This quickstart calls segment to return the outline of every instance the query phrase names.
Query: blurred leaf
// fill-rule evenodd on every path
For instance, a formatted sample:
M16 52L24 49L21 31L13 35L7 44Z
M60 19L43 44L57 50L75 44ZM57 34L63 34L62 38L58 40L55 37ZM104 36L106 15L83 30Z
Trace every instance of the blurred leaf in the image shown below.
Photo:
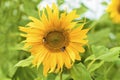
M96 60L99 59L97 60L109 61L107 62L111 61L115 61L119 59L120 49L120 47L116 47L112 48L109 50L110 49L103 47L105 46L92 46L92 51L93 55L96 55L94 56ZM99 52L98 53L98 51L99 51Z
M47 80L55 80L56 76L56 74L49 74L46 79Z
M107 6L105 5L108 5L108 3L104 1L100 4Z
M37 78L36 76L35 80L55 80L55 79L57 75L58 74L52 73L48 73L47 76L44 76L43 73L43 65L40 65L36 72L37 72Z
M108 53L105 54L98 57L98 59L99 59L110 62L110 61L114 61L119 60L120 51L120 47L113 47L115 48L111 48Z
M28 0L0 0L0 80L4 80L11 79L15 73L17 69L17 68L13 66L20 60L26 58L25 51L24 53L20 53L23 51L18 51L16 45L18 45L18 44L23 38L20 37L18 29L18 26L23 25L27 22L28 22L28 19L26 17L29 15L35 15L36 17L37 9L37 5L40 0L30 0L32 1ZM29 8L29 13L27 13L28 8ZM27 9L25 9L26 7ZM22 80L24 80L23 78Z
M36 1L32 0L30 1L28 0L22 0L23 5L22 3L23 7L23 9L24 13L30 16L38 17L38 10L37 12L38 8L37 10L37 4L42 0L34 0Z
M84 62L90 61L94 59L95 59L95 55L90 55L92 56L87 57Z
M98 57L107 53L108 51L108 49L104 46L92 46L92 53L96 56L94 57Z
M22 26L26 24L29 20L28 21L28 16L33 16L37 18L38 18L37 4L42 0L0 0L0 80L56 80L54 79L59 80L59 75L53 73L49 74L46 78L43 74L43 67L39 70L37 70L33 68L27 67L31 64L32 58L27 58L30 54L27 52L21 50L22 45L18 45L23 38L20 37L19 33L18 26ZM89 57L86 58L84 62L86 64L81 64L83 63L73 65L73 67L70 71L70 74L63 74L63 80L72 80L71 77L75 80L91 80L91 76L94 80L119 80L120 78L119 73L120 75L120 57L119 59L120 51L120 47L114 47L115 46L119 46L120 44L120 25L113 24L111 19L110 19L108 14L106 12L106 14L102 16L99 20L95 21L89 20L87 21L95 23L91 31L88 35L89 43L91 45L96 45L91 47L92 53ZM77 10L77 14L83 14L89 9L83 3L81 7L76 9ZM57 2L59 6L64 3L65 0L57 0ZM107 3L103 1L102 3L104 6L108 4ZM87 64L87 71L85 67L85 66L83 66ZM87 51L85 55L89 54ZM102 45L100 46L95 46L97 45ZM17 67L13 67L15 66L15 63ZM103 46L107 46L107 48L105 47ZM107 49L110 48L111 47L113 48L109 49ZM92 27L89 25L88 25L88 26ZM90 74L88 73L91 72Z
M66 74L62 73L62 79L65 80L70 80L71 79L70 74ZM60 80L60 75L57 75L55 79L56 80Z
M76 13L79 14L79 15L84 13L89 9L83 4L81 4L80 8L79 8L74 9L78 12Z
M120 48L120 47L111 48L110 50L107 48L103 46L92 46L92 54L94 55L92 55L87 58L86 57L85 63L88 64L87 66L87 70L88 68L89 72L92 72L99 68L101 66L103 66L101 65L105 62L112 62L110 61L114 62L113 61L119 60Z
M107 53L108 53L109 49L104 46L98 46L92 45L91 47L91 51L92 55L91 55L85 59L85 62L93 60L97 60L99 56L101 56Z
M89 44L90 44L101 45L99 44L103 45L107 44L108 46L109 38L110 29L106 28L108 29L104 29L99 31L93 32L89 34L88 33Z
M36 70L32 68L26 67L19 67L13 77L12 80L33 80L37 77L36 72Z
M32 64L33 56L31 56L26 59L20 61L14 66L19 67L26 67L31 65Z
M92 68L88 68L88 70L90 73L94 71L99 68L99 67L103 65L104 61L102 61L96 60L90 67Z
M95 71L94 72L92 75L93 79L96 80L119 80L120 76L119 75L120 71L120 67L119 67L120 65L119 62L120 64L120 59L119 61L111 62L105 62L104 65L103 65L98 69ZM117 65L118 65L119 65L118 67Z
M57 0L57 2L58 6L59 6L64 3L64 0Z
M89 73L86 69L84 65L81 63L77 64L75 64L70 71L71 75L71 76L73 79L74 80L92 80Z

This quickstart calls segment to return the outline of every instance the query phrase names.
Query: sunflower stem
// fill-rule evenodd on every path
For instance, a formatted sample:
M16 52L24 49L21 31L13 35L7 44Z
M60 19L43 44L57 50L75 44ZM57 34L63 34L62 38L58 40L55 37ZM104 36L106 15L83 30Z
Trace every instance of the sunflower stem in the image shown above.
M62 72L60 72L60 80L62 80Z

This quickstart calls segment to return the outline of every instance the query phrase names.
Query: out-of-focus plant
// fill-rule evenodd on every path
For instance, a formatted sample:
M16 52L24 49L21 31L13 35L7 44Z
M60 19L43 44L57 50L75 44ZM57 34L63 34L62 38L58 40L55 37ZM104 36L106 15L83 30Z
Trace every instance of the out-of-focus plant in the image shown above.
M23 43L20 41L25 40L23 37L20 37L20 33L18 27L19 25L23 26L27 23L29 22L28 16L33 16L37 18L38 18L38 11L37 6L41 0L0 0L0 80L60 80L59 76L61 74L49 73L47 77L44 76L42 72L43 68L41 65L38 69L37 69L32 66L32 61L33 57L29 55L31 54L25 50L23 50ZM86 52L83 54L81 54L82 58L81 61L77 61L75 62L73 67L69 70L63 69L62 78L62 80L119 80L120 78L119 74L120 74L120 24L113 23L109 15L110 14L106 12L100 19L96 20L91 20L86 18L86 22L85 27L86 28L90 27L91 29L88 34L88 38L89 42L88 41L88 46L85 46ZM76 11L77 9L77 14L80 15L84 14L89 8L82 4L81 4L80 8L75 8ZM60 7L64 2L64 0L57 0L57 3ZM104 5L108 5L105 2L105 4L101 3ZM82 20L85 20L84 16Z
M24 70L24 72L25 72L29 73L32 70L28 68L29 69L22 68L16 68L15 65L18 61L23 59L27 57L28 56L30 55L25 52L26 51L21 51L20 48L21 48L19 44L22 38L19 36L18 25L22 25L26 23L28 21L27 17L28 15L35 16L36 16L37 11L37 7L36 5L41 1L39 0L30 0L32 1L26 0L0 0L0 80L10 80L15 77L12 76L18 76L17 71L21 71L21 73L18 74L22 74ZM33 77L33 73L32 76L30 77L29 75L29 77L24 75L24 78L21 79L24 80L25 77L28 77L28 79L25 80L32 79L34 78L30 78ZM25 70L29 70L29 72L28 72ZM21 69L23 69L23 71L22 72ZM22 76L23 78L23 75Z

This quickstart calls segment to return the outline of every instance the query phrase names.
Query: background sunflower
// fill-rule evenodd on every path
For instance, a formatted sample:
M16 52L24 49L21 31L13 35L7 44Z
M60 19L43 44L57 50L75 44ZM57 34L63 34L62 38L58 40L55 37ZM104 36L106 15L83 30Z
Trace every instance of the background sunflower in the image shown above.
M118 0L112 0L108 7L107 11L110 13L110 17L112 18L115 23L120 23L120 1Z
M110 17L111 13L107 13L106 11L111 3L112 0L73 0L40 0L0 0L0 80L61 80L113 80L119 80L120 78L119 73L120 75L120 57L119 59L120 51L120 24L113 22ZM24 44L22 41L26 40L26 38L20 36L21 32L18 26L23 26L30 22L34 23L33 18L28 19L28 16L32 16L38 19L39 19L39 16L42 16L42 11L40 11L38 16L38 8L43 11L44 7L48 4L50 6L51 6L53 2L57 5L59 9L59 13L61 14L65 12L67 13L67 15L72 11L76 10L76 14L80 16L80 17L74 20L71 21L76 22L77 22L77 24L74 29L80 29L80 25L82 25L84 21L86 23L82 29L83 31L89 28L92 29L86 34L88 35L87 40L88 40L88 44L80 47L75 47L75 52L80 52L82 47L84 48L82 52L84 52L84 54L79 54L79 56L75 57L74 58L74 53L71 57L73 57L68 59L68 58L63 52L64 58L63 62L68 61L69 64L69 59L74 61L74 64L65 66L62 69L62 73L53 73L51 68L51 74L50 71L49 71L46 77L43 74L44 67L40 65L40 66L36 68L32 64L34 59L35 59L32 55L31 57L31 52L27 52L31 49L32 45L27 48L23 48ZM46 38L50 40L54 38L50 37L54 35L50 32L48 36L44 38L42 42L48 43L50 42L46 42ZM57 35L61 36L60 40L64 41L63 34L57 32ZM60 50L64 51L66 48L62 46ZM51 64L55 65L54 63L49 60L49 64ZM31 32L34 30L29 28L28 32ZM72 49L68 48L68 49L71 54ZM78 31L77 34L78 34L80 38L81 36ZM52 60L56 58L52 58L53 54L51 57L51 61ZM31 51L35 52L38 50L32 50ZM76 39L76 37L72 37L72 39ZM69 69L66 68L71 66L71 68ZM116 13L114 10L111 12ZM35 37L31 39L35 40ZM58 53L59 58L61 58L59 54ZM112 7L111 9L115 8L116 7ZM45 9L45 14L47 13ZM47 51L45 50L40 50L43 51ZM56 69L58 68L54 68L52 69ZM48 27L47 29L44 30L48 30ZM35 32L37 33L37 31L34 31ZM27 35L22 35L25 36Z

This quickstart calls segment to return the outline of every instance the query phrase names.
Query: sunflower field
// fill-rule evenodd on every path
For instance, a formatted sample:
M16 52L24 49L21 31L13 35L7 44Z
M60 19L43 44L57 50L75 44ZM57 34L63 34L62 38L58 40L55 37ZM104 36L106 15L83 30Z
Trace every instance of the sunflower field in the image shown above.
M0 80L120 80L120 0L0 0Z

